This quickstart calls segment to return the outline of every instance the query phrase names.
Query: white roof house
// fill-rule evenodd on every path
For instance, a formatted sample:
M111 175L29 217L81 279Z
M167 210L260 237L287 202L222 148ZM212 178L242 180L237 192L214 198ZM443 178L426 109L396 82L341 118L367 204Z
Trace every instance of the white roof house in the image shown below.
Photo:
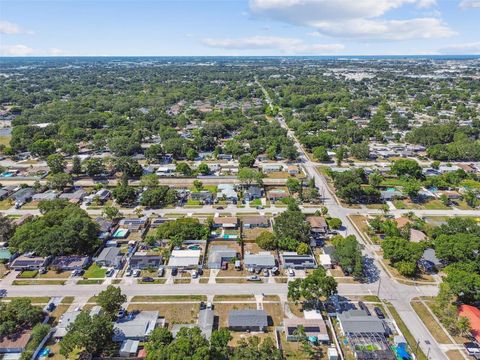
M322 254L319 256L320 264L325 268L331 268L332 266L332 259L330 255L326 254Z
M169 268L177 267L178 268L189 268L196 267L199 263L200 258L201 254L201 250L173 250L171 253L168 264Z

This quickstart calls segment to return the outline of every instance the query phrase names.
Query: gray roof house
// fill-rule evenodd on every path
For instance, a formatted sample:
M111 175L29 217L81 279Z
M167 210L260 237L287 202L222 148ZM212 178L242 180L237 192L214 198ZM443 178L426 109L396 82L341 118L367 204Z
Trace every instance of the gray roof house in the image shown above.
M424 271L428 273L433 273L437 271L442 268L443 265L440 259L437 258L435 250L432 248L429 248L425 249L423 254L421 258L418 262L419 267Z
M118 268L121 263L123 257L120 254L120 248L116 247L105 247L101 252L95 259L95 261L98 265L103 266L111 267L112 266L116 268Z
M268 325L268 317L266 312L262 310L242 309L244 310L230 310L228 316L228 329L236 331L265 331Z
M212 204L213 202L213 195L210 191L206 190L202 191L196 192L192 192L190 195L190 198L195 201L199 201L204 204Z
M214 317L215 319L214 311L211 309L203 309L199 311L198 324L198 325L206 339L210 340L212 334L214 323Z
M72 324L81 312L82 311L70 311L72 312L67 312L62 315L61 319L56 327L54 334L55 339L60 339L64 337L67 333L68 331L67 329L70 324Z
M396 199L404 198L405 197L403 193L400 191L396 190L394 191L381 191L380 194L381 200L386 201L390 201Z
M56 268L60 270L66 271L77 270L85 268L90 262L90 257L86 256L71 255L69 256L61 256L55 257L50 266Z
M337 314L337 318L340 326L341 332L345 335L349 335L364 334L366 333L371 334L388 335L390 331L383 321L376 317L372 316L368 316L364 310L349 310L342 313Z
M232 259L236 258L237 254L236 250L230 247L226 246L218 245L213 245L215 246L210 246L209 251L207 267L211 269L220 269L223 262L228 262Z
M314 257L311 255L300 255L295 252L284 252L281 257L283 263L283 267L287 268L302 269L312 269L317 267Z
M56 191L52 190L48 190L48 191L41 193L36 194L32 196L32 200L35 201L42 201L55 200L57 197L58 199L59 193Z
M248 253L244 255L244 266L247 268L272 268L276 266L276 264L274 256L269 253L271 252L260 252L257 254L252 254Z
M112 339L116 342L122 342L128 340L134 340L145 341L150 333L154 330L157 325L159 315L158 311L141 311L137 313L131 313L114 323L114 328L113 330L114 334Z
M264 192L262 188L258 186L250 186L243 192L243 196L246 202L247 201L251 201L255 199L259 199L263 197Z
M157 268L161 265L163 260L161 255L149 255L145 252L138 252L138 250L135 254L130 257L129 264L130 269L138 269Z
M35 190L32 188L23 188L11 195L11 199L17 203L24 203L32 199L32 197L35 193Z
M15 270L37 270L48 265L52 257L43 257L33 256L21 255L10 262L9 268Z

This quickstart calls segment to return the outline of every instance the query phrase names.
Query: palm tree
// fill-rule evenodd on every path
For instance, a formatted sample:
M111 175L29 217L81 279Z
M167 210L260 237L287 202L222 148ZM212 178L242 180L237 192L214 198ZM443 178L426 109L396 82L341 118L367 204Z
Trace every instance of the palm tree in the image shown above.
M457 327L460 332L461 335L464 336L469 334L471 330L471 326L470 321L468 318L461 316L460 318L459 316L457 323Z

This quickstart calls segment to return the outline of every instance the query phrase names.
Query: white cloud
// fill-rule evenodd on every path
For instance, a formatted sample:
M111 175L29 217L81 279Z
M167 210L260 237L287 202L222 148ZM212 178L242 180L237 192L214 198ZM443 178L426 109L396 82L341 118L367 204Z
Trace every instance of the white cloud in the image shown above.
M468 54L480 54L480 41L476 42L457 44L453 44L440 49L440 52L444 54L453 54L457 55Z
M417 7L422 8L428 8L433 6L437 4L437 0L419 0L417 4Z
M311 27L322 33L331 36L348 38L352 37L373 40L401 40L419 38L431 38L452 36L456 33L439 19L427 17L398 20L392 19L386 20L379 18L387 12L407 4L414 4L418 7L429 7L435 4L436 0L250 0L250 8L253 14L301 26Z
M26 56L31 55L35 53L35 50L25 45L19 44L15 45L9 45L0 47L0 53L1 55L12 56Z
M3 56L60 56L71 55L71 54L61 49L55 48L51 48L43 50L41 49L35 49L25 45L21 44L12 45L0 46L0 55Z
M340 44L309 44L300 39L295 38L291 38L271 36L251 36L253 37L216 39L208 38L202 40L203 44L210 47L232 50L277 50L283 53L297 54L326 53L334 53L344 49L344 45Z
M317 22L314 26L320 31L330 36L382 40L398 40L417 39L421 38L426 39L451 36L456 33L438 19L432 18L417 18L408 20L379 20L359 19L344 21L341 27L336 22L326 21Z
M19 25L6 21L2 20L0 20L0 33L3 34L13 35L24 34L33 34L31 33L33 32L22 29Z
M473 8L480 8L480 0L462 0L460 3L460 8L464 9Z

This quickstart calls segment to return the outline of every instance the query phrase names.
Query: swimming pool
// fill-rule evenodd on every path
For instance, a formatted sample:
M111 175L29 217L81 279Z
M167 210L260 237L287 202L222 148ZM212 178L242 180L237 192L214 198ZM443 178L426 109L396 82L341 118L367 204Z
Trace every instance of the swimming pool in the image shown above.
M117 229L113 235L113 238L123 238L127 236L129 231L128 229Z
M0 177L5 177L3 178L12 177L14 174L11 172L5 171L7 172L2 172L4 173L0 174Z

